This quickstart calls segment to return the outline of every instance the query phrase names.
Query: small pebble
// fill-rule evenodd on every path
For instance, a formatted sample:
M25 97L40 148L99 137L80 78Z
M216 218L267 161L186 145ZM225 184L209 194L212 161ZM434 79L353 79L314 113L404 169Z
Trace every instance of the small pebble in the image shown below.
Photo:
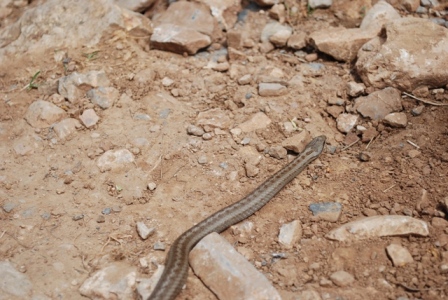
M203 140L211 140L213 136L213 134L209 132L208 133L204 133L202 136Z
M157 185L155 184L157 183L151 182L147 185L148 190L152 191L156 189Z
M41 216L44 220L48 220L51 216L52 215L48 212L44 212Z
M208 160L206 156L200 156L198 159L198 163L204 165L202 164L206 164L208 161Z
M206 132L200 127L190 124L187 128L187 133L191 135L198 136L200 137L201 136Z
M74 218L71 218L75 221L76 221L80 220L84 218L84 215L83 214L79 214L72 217Z
M366 152L364 152L364 151L359 154L359 159L364 162L366 162L370 161L371 157L370 153Z
M156 242L153 247L154 251L155 250L165 251L165 245L161 242Z
M102 210L102 214L105 215L109 215L111 212L111 208L105 208Z
M136 224L137 228L137 231L140 237L144 240L145 240L155 232L155 228L148 228L145 223L141 222L137 222Z
M105 221L105 216L103 215L99 215L96 220L97 223L104 223Z

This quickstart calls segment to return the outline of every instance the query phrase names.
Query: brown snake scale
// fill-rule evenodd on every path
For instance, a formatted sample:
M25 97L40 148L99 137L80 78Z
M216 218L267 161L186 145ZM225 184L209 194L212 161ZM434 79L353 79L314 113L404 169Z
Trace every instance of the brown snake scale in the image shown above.
M205 236L212 232L221 232L231 226L245 219L260 209L266 204L287 184L306 168L306 166L318 157L322 152L324 148L326 136L320 136L313 139L305 148L303 152L299 155L290 163L270 177L252 192L239 201L226 207L215 213L191 228L178 237L171 246L165 264L165 268L157 284L148 300L173 300L180 292L187 279L188 271L188 258L190 250Z

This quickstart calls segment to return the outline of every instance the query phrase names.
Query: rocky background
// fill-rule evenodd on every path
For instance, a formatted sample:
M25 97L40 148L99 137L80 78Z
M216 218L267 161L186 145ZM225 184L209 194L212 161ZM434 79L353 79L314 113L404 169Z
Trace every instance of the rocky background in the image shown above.
M439 0L334 0L220 1L0 0L0 299L133 299L147 296L161 270L167 251L177 236L212 213L240 199L288 162L314 135L327 135L326 152L259 212L221 234L212 234L199 243L190 255L191 273L179 299L445 299L448 295L448 182L448 2Z

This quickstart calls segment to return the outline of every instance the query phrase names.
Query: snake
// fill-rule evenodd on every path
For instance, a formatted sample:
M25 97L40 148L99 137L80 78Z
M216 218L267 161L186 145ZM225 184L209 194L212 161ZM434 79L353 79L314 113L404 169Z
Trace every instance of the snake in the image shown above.
M165 267L161 276L149 297L145 300L174 300L182 289L187 279L189 263L188 261L189 253L194 246L204 237L210 233L215 232L219 233L231 226L249 217L264 206L286 185L291 181L322 153L325 145L326 137L322 135L313 139L309 142L301 153L288 164L267 179L253 191L240 200L216 212L180 235L171 246L165 262Z

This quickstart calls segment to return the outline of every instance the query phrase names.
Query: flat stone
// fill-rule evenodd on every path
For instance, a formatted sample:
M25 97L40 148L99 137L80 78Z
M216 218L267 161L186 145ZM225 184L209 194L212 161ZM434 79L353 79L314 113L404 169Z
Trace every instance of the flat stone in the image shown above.
M298 220L294 220L294 221L282 225L280 229L280 232L278 238L279 242L283 247L287 249L291 249L302 237L302 225L300 221Z
M410 93L419 86L427 86L432 89L448 85L448 68L444 67L448 64L448 29L421 18L406 17L389 22L384 25L385 31L385 38L375 38L361 48L358 54L358 59L356 63L356 68L363 82L368 86L372 86L376 88L395 87ZM414 38L419 35L419 39Z
M104 71L100 70L101 71L91 71L87 73L82 73L74 72L67 76L63 77L58 80L58 93L70 102L73 103L84 97L87 91L88 90L101 86L109 86L110 82L107 76Z
M364 84L351 81L352 82L348 82L346 86L347 94L352 97L356 97L362 94L366 88Z
M97 87L99 88L94 88L90 90L86 93L86 96L90 99L93 104L97 105L103 109L106 109L112 107L114 103L118 100L119 96L119 92L116 88L112 87Z
M400 14L396 11L392 5L385 1L378 1L373 7L369 9L363 19L359 28L365 30L374 30L379 33L383 25L388 22L401 18Z
M306 41L307 35L305 32L301 31L299 32L297 32L291 35L288 40L287 45L289 47L296 50L299 50L306 47Z
M150 228L147 227L145 223L141 222L137 222L136 225L137 231L140 237L144 240L148 239L147 238L155 233L155 229L154 227Z
M129 150L125 149L119 149L117 150L109 150L100 156L97 162L97 165L101 172L118 169L125 166L134 163L134 156Z
M401 95L400 91L394 88L389 88L389 87L382 90L374 92L369 95L365 97L358 97L355 101L354 109L362 115L369 118L373 120L382 120L388 114L398 111L402 109L401 99Z
M342 206L340 203L332 202L324 202L322 203L312 203L309 207L312 212L314 217L318 220L324 220L330 222L337 222L342 212Z
M336 285L340 287L344 287L348 286L354 282L355 280L355 278L350 273L343 271L338 271L331 274L330 278L332 282Z
M345 113L343 113L339 115L336 120L338 130L344 133L348 133L349 132L353 129L356 124L358 120L358 116L356 115L349 114Z
M57 123L53 126L53 129L60 139L64 139L73 134L80 128L82 127L81 123L76 119L72 118L68 118L61 121Z
M209 126L213 128L219 128L224 130L229 128L232 122L229 116L228 117L228 112L218 108L214 108L216 109L211 109L206 111L200 112L197 117L197 121L196 123L201 126Z
M66 112L62 109L55 105L49 102L41 100L35 101L29 106L25 115L25 119L32 127L37 128L46 128L50 127L53 123L58 122L66 116Z
M292 33L292 29L288 28L289 29L283 29L276 32L272 35L270 36L269 41L277 47L284 47L289 39Z
M407 117L405 113L392 113L387 115L386 115L384 119L384 123L396 128L405 128L407 125Z
M95 109L87 109L83 111L82 115L80 115L80 119L84 125L85 126L88 128L90 128L95 125L96 125L99 120L99 118L94 110Z
M250 119L238 125L238 128L240 128L242 132L247 133L247 132L251 132L259 129L263 129L267 127L272 121L271 120L267 115L262 112L257 112L257 113L253 115Z
M292 28L288 25L284 25L276 21L266 24L262 31L260 39L262 43L270 42L271 37L278 33L279 32L289 32L289 34L288 39L290 35L291 37L292 32ZM286 45L286 40L285 43Z
M292 151L296 153L301 153L305 148L307 144L311 139L309 132L305 130L303 130L303 131L290 137L289 137L282 142L282 147L283 147L288 150Z
M82 285L80 286L79 291L82 295L91 299L127 299L129 300L134 299L133 294L136 284L136 278L137 272L135 267L129 266L121 262L115 262L110 265L102 269L97 271L84 281Z
M344 107L340 106L333 105L326 107L326 109L327 113L331 115L333 118L337 119L339 115L340 115L345 111Z
M16 270L11 262L6 261L2 261L0 264L0 299L32 299L32 284L26 275Z
M216 294L219 299L249 299L253 300L258 299L281 299L279 294L263 274L262 274L227 242L223 237L216 233L211 233L204 238L194 247L189 256L190 265L195 273L204 283L209 288Z
M392 215L385 215L383 216L375 216L363 218L350 222L330 231L326 236L327 239L342 241L367 239L375 237L392 236L405 236L410 235L429 236L429 230L426 222L406 216Z
M258 91L260 96L267 97L280 96L284 95L288 93L288 91L287 87L279 83L266 83L262 82L264 83L259 83L259 86Z
M395 267L400 267L413 262L413 258L411 254L406 248L396 244L391 244L386 247L386 249L387 253Z

